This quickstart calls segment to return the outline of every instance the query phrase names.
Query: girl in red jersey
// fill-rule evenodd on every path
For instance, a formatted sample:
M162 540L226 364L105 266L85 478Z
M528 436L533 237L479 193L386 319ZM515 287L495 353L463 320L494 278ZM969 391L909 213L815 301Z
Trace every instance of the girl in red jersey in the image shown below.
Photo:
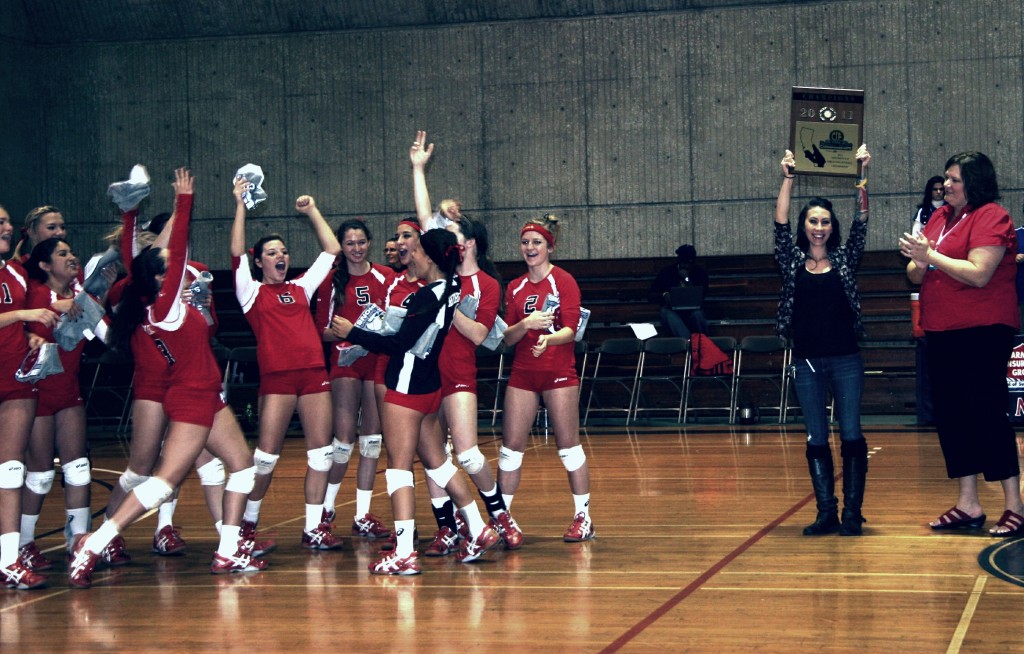
M171 496L175 487L180 484L205 446L221 459L229 472L223 500L223 521L220 543L211 563L211 573L260 571L266 567L266 562L252 558L253 542L241 536L241 520L246 498L253 488L256 470L236 418L221 398L221 373L209 344L208 326L201 312L180 298L186 272L188 234L191 217L194 183L191 173L182 167L176 171L174 217L167 250L154 246L145 249L132 261L131 276L111 329L111 343L118 349L129 345L137 361L160 362L159 374L167 381L162 403L169 422L161 455L153 476L133 488L112 517L93 534L77 538L69 571L69 583L76 588L88 588L100 554L120 532L145 512L156 508Z
M325 520L333 523L336 498L355 446L358 419L360 459L357 472L356 507L352 525L352 534L368 538L385 538L391 533L370 510L382 438L379 416L374 390L374 378L377 356L369 352L347 365L338 365L340 355L352 346L333 331L333 317L341 317L354 322L369 305L383 307L387 287L394 276L393 269L369 262L368 255L372 238L369 228L360 220L345 220L335 232L342 249L332 275L325 279L318 292L317 324L323 331L323 340L330 343L330 375L334 414L333 464L330 472L324 504Z
M433 144L426 145L426 132L418 131L409 153L412 168L413 192L419 223L424 226L440 222L456 235L463 250L463 259L458 271L462 287L462 297L473 296L479 302L475 319L471 319L460 312L455 318L453 334L447 340L441 359L443 408L439 414L442 434L450 431L455 452L461 465L474 481L492 519L491 524L502 537L507 549L518 549L522 544L522 532L508 511L492 473L477 445L476 347L485 339L497 316L501 293L497 272L487 256L488 244L486 227L480 222L457 211L446 220L437 220L444 212L435 217L432 211L425 170L433 152ZM435 509L444 507L447 497L428 477L428 487ZM445 541L442 526L426 554L443 549Z
M273 234L259 238L252 251L257 277L255 281L245 256L245 228L246 208L242 196L249 182L240 178L235 184L236 211L231 236L231 250L237 298L256 336L258 365L260 370L258 446L254 454L257 471L256 486L246 507L245 533L254 533L262 502L270 483L292 415L298 411L306 442L308 463L305 480L305 522L300 544L307 550L332 550L341 548L342 542L333 535L323 509L329 474L333 461L331 396L319 331L314 323L309 303L313 295L330 273L334 260L342 249L311 196L303 195L296 200L295 209L309 218L323 249L306 273L293 280L286 280L290 262L288 250L280 236Z
M338 318L337 325L339 335L353 343L390 355L385 377L387 388L382 410L382 419L389 460L386 476L395 519L396 548L369 567L373 574L408 575L419 573L418 553L414 550L415 502L412 467L414 456L418 453L432 479L441 487L446 487L465 510L464 514L470 529L470 538L463 545L458 557L463 563L475 560L500 540L497 533L484 523L463 482L460 488L450 484L458 471L445 454L439 430L427 424L440 405L440 379L438 361L459 300L459 287L455 272L459 257L457 241L451 233L441 230L430 230L413 245L410 238L406 242L410 269L427 284L409 299L406 315L398 332L387 336L352 327L351 322ZM428 330L437 330L428 352L424 353L419 341Z
M162 370L162 357L156 352L143 350L151 359L135 359L132 386L132 436L128 463L111 492L105 512L105 519L110 519L131 490L150 477L159 457L167 425L167 416L162 405L168 384ZM163 212L154 217L143 230L139 225L139 206L122 212L119 244L122 262L129 268L137 255L150 245L160 248L167 246L171 233L169 225L172 214ZM227 480L223 463L204 448L195 465L216 529L220 533L223 522L222 510L224 485ZM184 555L187 546L173 522L178 489L175 494L158 507L152 551L161 556ZM111 566L127 565L131 560L122 537L118 536L101 553L102 561ZM182 298L188 304L191 300L190 285L208 268L199 262L187 261ZM216 313L211 294L208 303L200 304L204 319L210 315L208 334L212 337L217 329ZM127 277L113 284L109 294L111 304L117 304L131 278ZM260 555L273 549L273 543L260 543L256 553Z
M69 552L75 535L87 532L90 521L90 498L91 468L87 454L85 409L79 386L78 374L86 339L82 338L72 350L57 348L64 372L41 379L36 385L40 390L35 419L26 455L27 473L22 495L20 558L23 564L36 571L52 568L52 562L43 556L34 542L35 530L44 500L55 480L54 461L55 449L61 463L66 510L65 533ZM59 315L72 315L77 295L84 292L78 280L80 264L70 245L62 238L52 238L40 242L33 250L26 266L30 279L28 303L29 308L49 309ZM47 342L55 342L53 328L34 322L28 328ZM108 325L101 320L93 333L105 340Z
M589 469L579 437L578 378L575 371L574 338L580 315L580 293L577 283L567 272L553 265L549 259L555 247L557 232L556 217L548 215L539 220L527 222L520 232L520 248L529 272L508 285L505 295L507 329L503 340L516 351L505 397L503 413L503 441L499 461L499 481L509 507L520 482L522 459L532 422L538 407L538 398L542 396L552 422L560 458L567 471L575 506L574 517L563 538L567 542L578 542L592 539L595 534L589 511L590 499Z
M26 216L21 232L21 237L15 249L15 254L23 263L27 261L33 249L39 242L51 238L66 238L67 232L64 218L60 209L51 205L44 205L32 209Z
M57 315L48 309L26 309L27 275L19 263L0 259L0 424L4 425L4 437L0 439L0 586L21 590L41 587L47 582L45 577L31 570L19 561L19 537L22 489L25 473L24 457L36 410L38 390L34 385L20 383L15 380L15 374L30 350L35 351L42 343L42 339L34 335L25 336L24 322L38 323L50 327L56 324ZM0 206L0 256L11 254L13 227L8 211Z

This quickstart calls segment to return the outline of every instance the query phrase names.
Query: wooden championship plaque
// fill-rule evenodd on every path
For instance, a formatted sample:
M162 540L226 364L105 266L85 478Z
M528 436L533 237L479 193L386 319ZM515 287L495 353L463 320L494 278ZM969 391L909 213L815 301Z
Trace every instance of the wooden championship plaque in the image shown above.
M803 175L818 175L848 177L858 177L860 165L855 156L858 148L863 141L863 123L864 91L857 90L805 87L792 87L792 95L790 123L790 149L794 154L796 162L795 173Z

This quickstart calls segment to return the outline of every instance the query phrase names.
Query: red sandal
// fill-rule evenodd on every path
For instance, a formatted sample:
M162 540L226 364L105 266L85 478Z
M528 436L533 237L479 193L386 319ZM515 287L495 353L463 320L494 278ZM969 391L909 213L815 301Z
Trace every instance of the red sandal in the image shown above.
M930 524L929 526L934 530L978 529L982 528L986 520L986 514L975 517L971 516L955 506L937 518L938 524Z
M993 529L989 532L993 537L1004 538L1016 536L1024 534L1024 517L1010 510L1005 510ZM1001 528L1006 528L1006 531L996 531Z

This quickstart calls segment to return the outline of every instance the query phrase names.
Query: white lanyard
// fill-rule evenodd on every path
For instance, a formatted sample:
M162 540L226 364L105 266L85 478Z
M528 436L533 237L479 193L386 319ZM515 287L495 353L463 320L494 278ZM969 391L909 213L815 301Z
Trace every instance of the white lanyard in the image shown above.
M968 219L972 212L967 212L951 227L944 225L936 242L935 250L938 251L939 246L946 237L950 234L958 227Z

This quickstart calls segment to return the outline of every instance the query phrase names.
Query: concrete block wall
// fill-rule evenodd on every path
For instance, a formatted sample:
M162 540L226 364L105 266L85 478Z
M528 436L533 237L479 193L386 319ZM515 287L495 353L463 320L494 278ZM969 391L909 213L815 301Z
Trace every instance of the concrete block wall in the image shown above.
M283 232L299 266L312 261L316 247L311 231L292 209L295 196L311 192L331 221L364 215L380 248L397 221L413 211L407 151L416 129L426 129L437 150L428 177L433 198L459 197L467 211L488 220L495 259L518 259L517 228L526 218L552 211L565 220L557 255L567 258L667 257L680 242L693 242L702 254L768 253L771 249L771 217L778 186L778 163L788 138L789 92L793 85L862 88L866 97L865 138L876 157L871 171L872 217L868 249L889 250L907 227L925 182L954 152L977 148L994 158L1007 207L1021 220L1024 106L1021 2L839 1L793 3L701 3L701 10L672 8L624 15L480 23L73 45L26 45L10 26L0 33L0 87L8 98L8 119L1 122L0 198L18 222L30 207L46 202L64 207L75 247L83 254L100 248L99 236L115 225L116 212L104 194L107 183L125 178L134 162L147 163L155 181L149 215L170 208L169 172L177 165L190 165L199 179L193 257L226 269L232 173L245 162L262 164L270 198L251 220L248 241L269 230ZM850 181L820 178L797 182L798 196L832 196L847 222L852 201Z

